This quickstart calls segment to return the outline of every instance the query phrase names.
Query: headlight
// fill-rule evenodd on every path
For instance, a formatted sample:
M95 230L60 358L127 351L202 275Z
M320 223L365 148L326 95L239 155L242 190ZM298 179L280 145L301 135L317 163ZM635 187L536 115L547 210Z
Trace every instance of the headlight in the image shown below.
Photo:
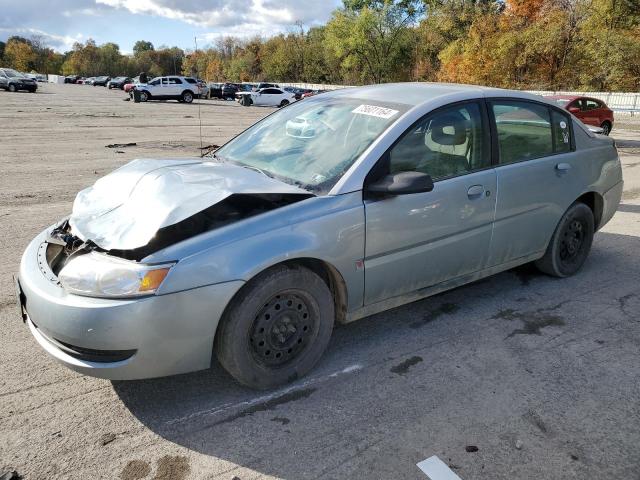
M59 274L59 280L64 288L71 293L87 296L98 297L132 297L153 294L159 288L173 264L155 265L145 265L92 252L77 257L69 261Z

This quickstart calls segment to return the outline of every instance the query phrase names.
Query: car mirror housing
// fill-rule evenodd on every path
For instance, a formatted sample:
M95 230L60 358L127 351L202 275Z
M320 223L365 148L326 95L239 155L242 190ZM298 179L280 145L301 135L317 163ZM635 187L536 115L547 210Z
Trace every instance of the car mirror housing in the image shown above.
M378 195L389 195L393 196L400 195L429 192L433 190L434 184L431 176L424 173L412 171L405 171L387 175L376 181L370 184L366 188L366 192Z

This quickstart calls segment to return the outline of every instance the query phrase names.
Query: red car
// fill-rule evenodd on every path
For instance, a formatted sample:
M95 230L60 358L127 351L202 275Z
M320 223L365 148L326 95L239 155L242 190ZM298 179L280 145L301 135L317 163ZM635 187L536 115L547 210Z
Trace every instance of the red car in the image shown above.
M565 95L557 95L546 97L556 101L560 105L578 118L585 124L595 126L602 128L604 135L609 135L614 123L614 114L612 110L608 108L606 104L600 100L588 97Z

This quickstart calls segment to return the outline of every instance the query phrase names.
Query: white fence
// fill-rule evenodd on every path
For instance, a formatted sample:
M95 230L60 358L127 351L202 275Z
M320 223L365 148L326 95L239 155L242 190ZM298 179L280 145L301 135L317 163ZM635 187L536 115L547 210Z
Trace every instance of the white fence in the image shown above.
M640 113L640 93L610 92L562 91L527 91L530 93L541 95L577 95L590 97L604 101L611 109L618 113L629 113L632 115L635 113ZM299 83L281 83L282 86L290 86L298 88L305 88L315 90L333 90L343 88L347 88L350 86L321 84Z

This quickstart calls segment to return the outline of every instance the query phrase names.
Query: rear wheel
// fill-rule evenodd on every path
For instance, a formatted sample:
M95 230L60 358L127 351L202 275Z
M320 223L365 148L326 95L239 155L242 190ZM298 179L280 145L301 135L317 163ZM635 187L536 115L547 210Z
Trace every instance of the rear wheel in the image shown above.
M17 89L16 88L14 84L9 84L8 89L9 92L16 92Z
M279 106L282 108L282 107L286 107L290 103L289 101L285 99L286 100L282 100Z
M192 102L194 98L193 93L189 91L186 91L182 93L181 100L186 103L192 103Z
M290 382L304 375L315 366L327 346L332 332L334 320L334 305L331 293L324 281L313 272L303 267L278 266L262 273L248 283L231 302L221 321L215 340L215 351L222 366L241 383L253 388L266 389Z
M609 135L611 131L611 127L612 127L611 123L607 121L606 121L601 124L602 131L603 130L602 134L605 135Z
M578 272L584 263L589 253L592 244L595 228L593 212L588 206L582 203L574 203L565 213L558 224L549 244L544 256L535 262L536 267L543 272L556 277L568 277Z

